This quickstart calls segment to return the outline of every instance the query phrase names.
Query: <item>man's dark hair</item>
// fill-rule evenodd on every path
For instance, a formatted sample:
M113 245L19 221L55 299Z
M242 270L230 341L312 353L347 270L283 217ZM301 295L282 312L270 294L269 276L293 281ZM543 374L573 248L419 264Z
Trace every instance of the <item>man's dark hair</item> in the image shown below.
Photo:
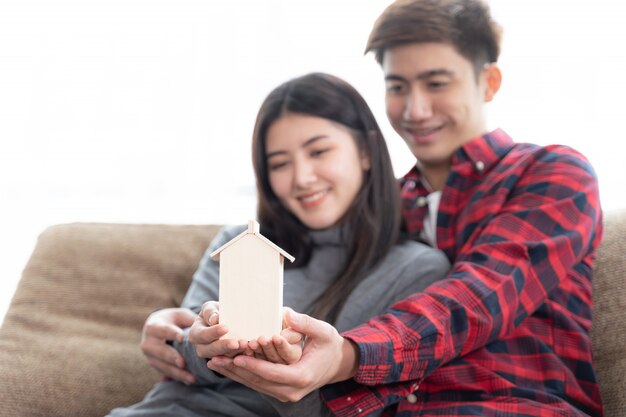
M385 9L374 25L366 46L365 53L374 52L377 63L382 64L385 51L396 46L414 43L437 42L450 44L463 56L471 62L476 74L480 73L485 64L497 62L500 51L501 28L491 17L488 5L480 0L397 0Z

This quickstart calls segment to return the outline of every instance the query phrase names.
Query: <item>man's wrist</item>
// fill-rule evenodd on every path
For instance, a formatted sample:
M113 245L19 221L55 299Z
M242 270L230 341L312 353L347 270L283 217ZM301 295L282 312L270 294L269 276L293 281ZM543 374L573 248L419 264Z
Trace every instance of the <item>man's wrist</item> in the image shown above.
M342 337L341 358L338 371L335 377L331 382L333 383L343 381L354 377L358 370L360 356L360 352L357 345L349 339Z

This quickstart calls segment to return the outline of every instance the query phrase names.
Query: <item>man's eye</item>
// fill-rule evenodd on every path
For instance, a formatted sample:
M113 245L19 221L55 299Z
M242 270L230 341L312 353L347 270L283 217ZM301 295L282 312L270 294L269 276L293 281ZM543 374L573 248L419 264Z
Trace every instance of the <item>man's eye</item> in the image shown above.
M399 94L403 92L404 90L403 86L399 84L392 84L387 86L387 92L391 93L392 94Z
M445 88L448 84L447 82L441 81L432 81L428 83L428 87L431 89L435 90Z

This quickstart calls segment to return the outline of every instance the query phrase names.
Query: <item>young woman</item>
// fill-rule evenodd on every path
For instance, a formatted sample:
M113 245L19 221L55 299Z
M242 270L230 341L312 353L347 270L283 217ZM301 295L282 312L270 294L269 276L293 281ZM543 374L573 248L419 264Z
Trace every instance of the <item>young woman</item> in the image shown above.
M253 163L257 180L258 216L262 233L297 259L285 268L284 305L332 323L340 332L360 324L410 294L421 290L446 274L449 264L444 254L416 241L407 240L400 242L401 209L397 185L384 139L371 111L356 90L344 81L330 75L314 73L288 81L271 92L260 108L253 135ZM163 310L153 314L146 322L142 347L152 365L173 379L185 382L168 381L158 384L142 402L128 408L112 410L111 416L155 415L198 416L203 415L236 416L323 415L327 412L315 392L299 403L281 403L209 370L205 358L242 353L242 347L235 340L218 340L227 330L216 323L218 318L195 316L207 300L218 300L218 264L207 255L243 231L245 226L225 227L212 243L201 262L181 308ZM289 360L290 349L282 349L277 341L278 354L274 359ZM182 338L184 329L193 325L191 336ZM184 359L167 344L172 340ZM287 343L299 339L288 340L295 334L286 332ZM275 352L259 348L257 354Z

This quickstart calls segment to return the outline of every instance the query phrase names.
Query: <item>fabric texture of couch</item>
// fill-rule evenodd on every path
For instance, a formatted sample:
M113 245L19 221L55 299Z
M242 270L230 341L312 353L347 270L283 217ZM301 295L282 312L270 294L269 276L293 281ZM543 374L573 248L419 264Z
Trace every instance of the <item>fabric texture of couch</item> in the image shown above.
M103 416L113 407L127 405L138 401L160 377L147 365L139 348L142 325L148 314L158 308L179 305L203 252L219 228L219 225L144 225L76 223L51 227L42 233L24 271L0 331L0 417L59 416ZM594 275L594 323L592 329L593 348L607 416L626 416L626 256L626 209L605 214L605 237L599 252Z

